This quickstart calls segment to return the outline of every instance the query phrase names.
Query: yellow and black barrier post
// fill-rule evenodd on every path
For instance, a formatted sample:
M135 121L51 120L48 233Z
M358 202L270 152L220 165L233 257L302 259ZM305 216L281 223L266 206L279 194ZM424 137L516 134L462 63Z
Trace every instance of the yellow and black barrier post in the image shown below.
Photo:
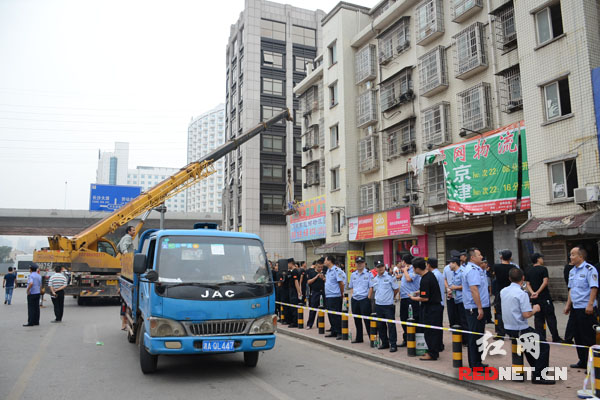
M342 314L341 326L342 334L342 340L348 340L349 336L348 319L348 315L349 314L346 313Z
M283 323L285 320L285 316L284 307L282 304L280 307L280 321Z
M323 310L323 306L319 307L319 308L317 320L318 332L320 334L325 334L325 314Z
M600 325L595 325L594 328L595 331L596 345L600 345Z
M600 398L600 349L594 348L592 348L593 363L594 371L594 377L595 379L593 387L595 388L594 394L596 398Z
M416 327L413 325L408 325L407 328L407 355L410 357L416 357ZM414 323L414 318L410 318L406 321L413 323Z
M452 331L452 344L453 366L455 368L459 368L463 366L462 338L462 332ZM456 329L459 330L463 327L459 325L454 325L456 326L452 326L452 329Z
M377 335L377 321L373 320L370 320L370 328L369 332L370 340L370 347L374 348L374 347L378 346L376 345ZM376 313L372 313L370 317L376 317Z
M498 326L499 322L498 317L497 308L494 304L494 322L495 332L497 336L498 334Z
M514 373L518 374L522 374L524 370L524 364L523 355L522 351L519 351L519 345L516 338L512 338L512 366Z
M303 307L299 307L297 313L298 317L297 324L299 329L303 329L304 327L304 311Z

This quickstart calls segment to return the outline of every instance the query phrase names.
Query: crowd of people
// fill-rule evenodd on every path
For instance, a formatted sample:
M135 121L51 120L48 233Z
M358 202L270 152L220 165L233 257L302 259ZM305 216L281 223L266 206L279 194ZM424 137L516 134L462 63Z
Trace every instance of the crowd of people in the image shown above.
M395 265L389 267L378 260L370 271L363 257L356 257L356 268L348 280L344 269L337 265L335 256L329 255L314 261L309 268L305 262L296 263L294 259L287 260L287 271L279 271L277 264L272 267L278 301L296 305L308 303L311 308L323 307L332 311L342 311L344 295L348 294L350 301L349 308L353 315L370 316L373 312L380 318L396 320L396 305L399 301L399 319L434 326L443 326L443 315L446 310L450 327L483 334L488 323L492 323L492 306L496 311L495 340L513 339L533 332L546 342L546 323L552 337L552 342L590 346L595 344L595 332L593 327L597 322L598 269L586 262L587 252L583 246L575 246L569 251L569 262L565 267L565 278L568 288L567 302L564 311L569 317L563 340L558 331L555 310L549 287L549 277L542 253L534 253L530 258L530 266L524 269L513 262L511 250L501 250L499 263L490 265L477 247L462 251L452 250L447 264L440 271L437 258L413 257L407 254ZM407 347L407 325L403 324L402 341L398 344L396 323L378 323L379 349L396 352L398 347ZM444 349L442 329L416 329L424 334L427 351L419 360L435 361ZM534 370L533 383L552 385L553 381L542 379L541 371L548 366L550 349L548 344L541 343L537 359L526 353L527 358ZM482 347L477 342L482 335L464 334L462 343L467 347L468 363L471 368L488 366L482 362ZM369 320L355 316L356 335L351 343L363 342L363 333L370 334ZM328 313L331 329L326 336L342 340L341 316ZM297 307L283 307L281 323L297 328ZM586 348L577 347L578 362L571 368L586 368L588 353ZM314 327L316 311L310 310L306 330ZM532 316L535 322L532 328L527 321Z

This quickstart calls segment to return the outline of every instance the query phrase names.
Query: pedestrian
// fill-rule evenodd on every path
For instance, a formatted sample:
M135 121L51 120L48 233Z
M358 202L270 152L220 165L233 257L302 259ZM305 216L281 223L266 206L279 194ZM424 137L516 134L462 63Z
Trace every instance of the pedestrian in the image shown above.
M426 262L427 270L432 272L436 279L438 283L440 291L441 300L442 318L441 326L443 322L443 313L445 305L446 292L444 276L441 271L438 270L438 262L437 258L429 257ZM441 343L441 350L439 351L444 351L443 336L440 337ZM424 316L424 312L421 310L421 316ZM421 302L420 306L423 307L423 302ZM423 321L423 319L420 320Z
M49 278L48 285L51 293L51 297L54 308L55 320L51 321L53 323L57 323L62 321L63 314L64 308L64 290L67 285L67 280L65 276L62 272L62 266L55 266L55 273Z
M485 329L485 313L484 308L489 307L488 283L486 273L481 269L480 265L483 258L479 249L475 248L471 248L468 252L467 257L467 264L462 277L463 299L468 327L469 331L483 334ZM470 368L481 367L487 367L481 360L481 352L479 346L476 342L481 336L477 335L469 334L468 341L468 359Z
M540 305L540 312L537 312L534 317L534 325L536 330L545 332L544 323L546 323L551 333L553 342L562 343L562 339L558 332L554 306L548 287L549 279L548 271L544 264L544 256L539 253L534 253L530 258L533 265L525 271L525 277L527 289L530 295L532 303Z
M118 251L123 254L135 252L134 251L133 237L135 236L135 226L127 226L126 230L126 234L122 237L117 246Z
M307 280L309 287L309 306L312 308L317 308L324 304L324 293L325 277L323 273L323 267L324 259L321 258L315 262L315 268L310 268L307 272ZM310 310L307 325L307 329L311 329L313 327L315 318L317 313L315 310Z
M413 257L409 254L405 254L402 259L402 268L401 266L402 276L400 286L400 321L407 321L409 317L409 308L412 308L412 311L414 322L419 323L419 312L420 308L419 303L410 299L410 295L419 290L420 276L415 273L412 264ZM403 340L399 347L406 347L407 343L406 341L407 327L404 323L403 326Z
M382 261L377 261L375 265L378 275L370 281L370 287L368 297L375 299L375 309L377 317L395 321L395 314L394 297L399 293L399 287L396 279L385 272L385 266ZM379 335L381 342L378 349L389 349L392 353L397 351L397 335L396 324L393 322L377 322Z
M22 326L32 326L39 325L40 311L40 303L39 305L40 298L42 279L38 272L38 265L33 262L30 266L30 274L28 278L26 291L27 293L28 315L28 322Z
M564 314L569 314L569 319L568 324L572 324L574 336L575 344L583 346L591 346L595 344L595 331L593 327L596 323L596 297L598 290L598 274L595 267L585 261L587 254L586 250L580 246L574 246L570 252L570 259L573 266L569 274L568 287L569 291L567 303L564 310ZM588 354L588 348L577 347L578 363L570 365L571 368L578 368L583 369L587 368Z
M3 288L5 288L5 299L4 304L11 305L12 297L16 279L17 275L15 270L13 273L13 267L8 267L8 273L4 275L3 282Z
M504 337L505 335L502 318L502 311L501 298L499 294L501 290L510 285L509 275L508 274L511 268L518 267L511 263L512 257L512 251L506 249L500 251L500 263L493 266L493 271L496 281L496 288L494 294L494 306L498 322L496 326L496 336L500 337Z
M442 298L440 285L438 280L433 272L433 266L420 257L416 257L412 262L416 273L421 277L419 290L418 294L410 297L414 301L421 303L422 317L421 323L433 326L442 327L443 321L443 307L441 306ZM442 330L438 329L428 328L423 331L428 350L426 354L419 360L432 361L439 359L439 352L442 351ZM434 259L436 265L438 260Z
M357 269L351 275L348 288L351 289L351 306L352 314L357 315L370 316L371 312L371 303L368 297L371 279L372 279L371 275L366 269L366 264L365 260L362 256L356 257L356 265ZM363 320L368 337L370 334L369 320L355 317L354 319L356 330L356 336L352 342L353 343L363 343Z
M302 299L302 292L300 284L301 274L298 264L297 265L292 257L288 260L289 280L290 278L289 287L289 303L293 305L297 305L301 303ZM297 328L298 326L297 322L298 316L298 308L290 306L290 322L288 327L293 328Z
M345 275L341 269L336 264L336 258L332 255L327 255L324 260L324 264L327 268L324 287L325 291L325 298L327 310L338 312L342 312L342 300L344 292L344 283L346 279ZM328 316L331 328L331 332L324 337L334 337L338 340L342 340L341 323L341 315L337 315L328 313Z
M449 264L453 273L452 281L449 288L452 292L452 296L454 300L457 314L455 318L457 326L459 324L462 330L468 330L468 325L466 317L466 314L463 302L463 293L462 278L465 272L466 266L462 265L458 256L451 259ZM468 342L468 334L462 334L462 343L466 346Z
M521 335L534 332L543 341L545 341L545 332L530 327L527 322L529 317L539 314L541 309L539 304L531 305L527 293L522 290L522 286L524 279L523 271L517 267L513 267L509 272L509 277L511 284L507 287L501 290L500 295L503 306L503 317L505 332L513 339L518 339ZM539 353L536 357L528 351L525 351L525 355L530 365L534 370L532 377L532 383L537 384L555 384L555 381L546 379L542 377L542 371L548 367L550 346L546 343L539 343Z

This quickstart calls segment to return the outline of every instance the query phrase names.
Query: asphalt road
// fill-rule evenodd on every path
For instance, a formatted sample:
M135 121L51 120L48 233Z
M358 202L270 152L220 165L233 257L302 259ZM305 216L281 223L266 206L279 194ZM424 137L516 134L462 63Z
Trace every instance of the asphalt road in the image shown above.
M21 327L26 321L26 301L24 289L16 289L12 306L0 305L0 399L14 400L21 399L162 399L303 399L434 399L443 396L444 400L459 399L489 399L490 396L351 356L339 353L325 347L279 335L275 349L261 354L257 368L249 369L244 366L241 354L210 356L159 357L157 373L145 376L140 372L137 346L127 342L125 333L120 330L119 308L115 305L100 304L79 307L73 298L66 298L63 324L50 324L54 317L50 300L47 295L46 307L41 309L40 327Z

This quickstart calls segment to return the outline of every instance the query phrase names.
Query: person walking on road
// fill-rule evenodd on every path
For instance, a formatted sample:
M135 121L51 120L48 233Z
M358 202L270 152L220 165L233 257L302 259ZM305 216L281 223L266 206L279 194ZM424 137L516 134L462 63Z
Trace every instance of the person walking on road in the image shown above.
M371 304L368 296L370 284L372 278L370 273L365 268L366 264L365 259L361 256L356 258L357 270L352 273L350 278L349 287L352 291L351 300L351 306L352 314L368 316L371 314ZM370 322L369 320L355 317L354 320L356 328L356 336L352 343L363 343L363 330L362 326L364 321L367 334L368 337L370 333L369 326Z
M344 283L346 277L344 273L336 264L336 258L332 255L325 256L324 264L327 268L327 271L325 279L325 297L327 310L341 312L342 310L342 300L344 292ZM331 332L324 337L334 337L338 340L342 340L341 321L341 315L329 314L328 315L331 328Z
M118 251L123 254L135 252L134 251L133 237L135 236L135 227L129 225L126 229L126 234L122 237L117 246Z
M370 281L370 288L368 298L375 298L375 308L377 317L391 320L395 320L395 310L394 299L399 291L399 287L396 278L386 273L385 266L382 261L377 261L375 265L378 275ZM390 352L397 352L397 332L395 323L378 322L377 324L381 343L377 349L389 349Z
M34 263L30 265L30 273L27 284L27 289L28 319L28 323L22 326L34 326L39 325L40 313L40 298L42 279L38 272L38 265Z
M64 290L67 285L67 280L65 276L62 272L62 267L58 266L55 269L55 273L49 278L48 285L51 292L51 297L53 304L54 308L55 320L51 321L53 323L57 323L62 321L64 306Z
M557 327L557 320L555 315L555 311L552 299L548 287L549 277L547 268L544 265L544 256L539 253L534 253L531 257L532 266L525 271L525 276L527 288L533 304L539 304L541 312L537 312L534 317L534 324L536 331L545 331L544 324L546 322L551 333L553 342L562 343L562 339L559 334Z
M12 297L16 279L16 272L17 271L13 272L13 267L8 267L8 273L4 275L3 282L3 288L5 288L5 299L4 304L11 305Z

